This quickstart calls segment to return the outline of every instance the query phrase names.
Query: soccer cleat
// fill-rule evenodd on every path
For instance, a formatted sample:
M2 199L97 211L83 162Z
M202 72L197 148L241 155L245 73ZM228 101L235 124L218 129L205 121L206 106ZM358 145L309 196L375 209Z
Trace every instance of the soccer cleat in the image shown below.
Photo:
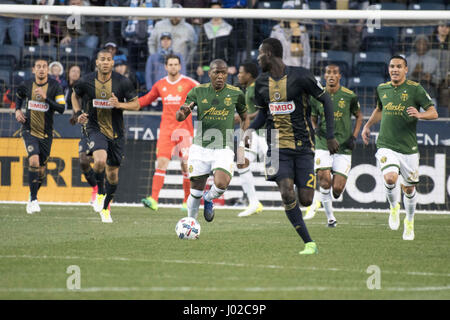
M95 202L98 189L98 186L94 186L93 188L92 186L92 190L90 203L93 204Z
M391 230L398 230L400 223L400 216L399 212L400 208L400 204L398 202L395 207L391 207L390 209L389 222L389 226Z
M155 200L150 196L147 197L142 199L141 201L144 205L144 206L149 208L155 211L159 210L158 209L158 204L156 200Z
M28 214L32 214L36 212L40 212L40 207L37 200L33 200L28 202L26 207L26 211Z
M413 221L409 221L406 217L404 220L404 225L403 240L414 240L415 235L414 234L414 219Z
M304 250L299 252L300 255L304 255L317 254L318 252L317 246L315 242L313 241L305 243L305 247Z
M105 197L105 195L97 193L96 198L93 204L94 211L100 213L102 211Z
M247 208L247 209L243 211L238 214L238 217L244 217L259 213L261 213L263 210L263 206L259 201L256 205L252 205Z
M207 201L205 198L206 192L203 196L204 204L204 217L207 222L211 222L214 218L214 208L213 201Z
M314 201L312 205L311 203L311 206L307 207L305 216L303 218L304 220L308 220L313 218L317 212L317 211L321 206L321 202L317 200L318 201Z
M183 212L187 212L188 208L187 210L187 204L188 203L184 202L183 203L180 210Z
M113 222L111 216L110 211L107 209L102 209L100 213L101 219L103 223L111 223Z
M326 225L330 228L333 228L337 226L337 221L332 219L333 220L328 220L328 224Z

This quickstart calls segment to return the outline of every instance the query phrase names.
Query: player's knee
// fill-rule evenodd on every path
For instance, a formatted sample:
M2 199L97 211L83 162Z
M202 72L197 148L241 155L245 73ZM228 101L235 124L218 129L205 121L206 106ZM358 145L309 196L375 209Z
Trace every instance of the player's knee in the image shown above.
M320 179L319 182L319 186L323 188L324 189L330 189L331 187L331 181L327 179Z
M38 155L34 155L29 158L29 166L32 167L38 167L40 166L39 161L39 157Z
M301 196L299 199L301 205L307 207L311 205L313 201L313 198L312 198L305 196Z
M407 194L408 195L412 195L414 193L415 187L413 186L404 186L402 185L403 192Z
M99 171L103 171L105 169L106 165L106 160L100 159L99 159L95 161L94 166L97 170L94 170L98 172Z
M296 202L296 198L293 188L292 190L286 189L282 190L281 189L281 194L282 202L285 204L289 204L294 202L295 200Z
M335 186L333 186L333 195L335 199L339 198L342 193L344 189L343 186L339 185Z

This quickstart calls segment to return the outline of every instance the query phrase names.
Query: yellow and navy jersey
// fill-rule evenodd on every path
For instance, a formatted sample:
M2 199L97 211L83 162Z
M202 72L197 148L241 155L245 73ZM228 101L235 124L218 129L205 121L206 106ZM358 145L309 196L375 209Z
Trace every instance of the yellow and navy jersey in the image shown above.
M55 110L62 114L65 109L65 102L63 89L56 80L49 78L47 82L43 84L38 84L33 80L29 80L25 81L18 87L16 95L16 104L17 108L25 107L26 111L25 115L26 121L23 125L23 129L29 131L31 135L41 139L52 137L53 125L53 117ZM36 92L37 87L42 88L46 95L46 99Z
M123 110L114 107L109 104L109 98L111 98L113 92L120 102L129 102L137 99L136 91L130 80L116 72L112 72L111 78L104 82L98 80L97 71L84 76L74 84L74 90L75 94L83 99L83 111L88 113L88 117L87 130L98 130L110 139L115 139L124 136L123 114Z
M268 145L272 148L282 149L283 148L298 150L303 147L314 148L314 133L310 119L311 111L309 100L310 96L317 98L324 94L325 90L308 69L300 67L292 67L286 66L284 75L279 79L272 78L269 73L263 73L256 79L255 86L255 103L262 111L267 113L267 118L266 127L268 130L277 129L277 142L271 142L271 130L266 133Z

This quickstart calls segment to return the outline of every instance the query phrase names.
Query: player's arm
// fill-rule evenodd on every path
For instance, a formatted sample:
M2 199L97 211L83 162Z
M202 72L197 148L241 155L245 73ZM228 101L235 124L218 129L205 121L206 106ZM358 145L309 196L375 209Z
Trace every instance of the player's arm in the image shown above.
M116 108L125 110L136 111L140 109L139 99L136 97L132 100L128 102L119 102L118 98L116 97L114 93L112 93L112 97L110 98L109 99L109 103Z
M339 148L339 142L335 139L334 134L334 109L332 101L330 95L325 91L315 99L321 102L324 108L324 114L326 127L326 131L327 147L331 155L337 152Z
M362 136L363 142L367 145L368 145L370 138L370 127L375 124L381 121L382 115L382 110L377 107L376 107L372 113L369 119L365 125L364 126L361 134Z
M360 105L358 100L356 96L351 100L350 110L351 112L355 117L356 119L354 128L352 134L346 142L347 147L352 150L355 148L355 143L361 128L363 121L363 115L360 109Z
M25 84L26 83L22 83L18 88L16 93L15 100L15 116L17 121L21 123L25 123L26 121L26 117L23 113L21 109L23 101L27 99L28 93L28 89Z
M416 108L411 106L407 108L407 112L409 116L414 117L418 119L425 120L434 120L438 118L438 114L437 111L434 106L430 106L423 112L419 112Z
M50 99L46 96L48 95L43 96L47 104L48 103L50 107L50 108L56 111L61 114L65 111L66 107L63 90L61 86L58 84L55 92L54 99ZM37 90L40 89L40 90L43 94L44 92L41 87L38 87Z
M176 120L179 122L184 121L191 113L194 108L194 101L193 101L188 104L189 103L184 103L176 113Z
M149 92L143 96L141 97L139 97L139 101L140 107L141 108L145 107L149 105L159 97L159 93L156 85L153 85L153 86Z

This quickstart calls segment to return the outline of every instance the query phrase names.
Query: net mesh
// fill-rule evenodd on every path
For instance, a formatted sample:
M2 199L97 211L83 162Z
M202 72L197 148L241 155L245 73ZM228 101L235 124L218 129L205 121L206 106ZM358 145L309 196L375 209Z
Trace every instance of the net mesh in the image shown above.
M153 53L168 53L162 47L161 35L172 19L171 39L173 49L183 57L184 73L202 83L209 81L206 67L213 58L223 58L236 69L230 71L228 82L240 86L237 76L238 66L248 59L256 63L258 46L265 37L277 37L283 42L285 54L284 59L288 65L301 65L311 70L315 76L323 82L324 67L331 62L339 65L342 75L341 84L354 91L358 96L365 118L373 111L376 85L389 80L386 63L393 54L401 54L414 63L407 78L420 82L435 101L440 117L449 116L449 92L450 64L448 24L437 19L428 21L384 22L374 28L365 21L339 20L327 20L225 19L212 23L223 27L207 29L210 19L185 18L175 26L176 16L169 19L101 18L82 16L79 21L73 21L64 16L27 16L13 15L3 16L0 12L0 20L10 28L0 29L0 76L1 112L2 189L10 194L5 200L26 200L28 193L24 177L18 190L8 186L7 166L14 172L26 166L25 151L21 140L14 141L7 138L16 136L20 127L9 109L14 107L13 99L17 86L24 80L32 77L31 66L37 56L61 64L63 70L50 70L66 89L66 101L69 96L71 82L70 71L73 65L79 66L82 75L95 70L95 53L106 45L114 51L117 70L131 78L140 96L145 94L155 81L165 75L160 54L157 59ZM158 119L162 106L161 102L156 102L138 115L126 117L127 139L126 159L121 170L122 179L116 197L117 202L137 202L150 192L155 159L155 145L158 132ZM55 129L55 135L72 140L69 147L56 145L51 152L56 151L50 184L60 185L62 180L73 188L71 192L78 195L70 200L85 202L90 198L90 190L77 164L79 129L67 129L69 109ZM165 186L160 195L162 203L180 202L183 197L182 180L179 161L171 161L167 174ZM276 185L266 182L260 164L252 164L258 196L265 205L281 205ZM429 4L405 1L394 6L383 4L381 9L434 10L446 10L446 3L435 0ZM242 203L243 194L237 174L225 196L227 204ZM172 1L105 1L112 6L146 6L171 5ZM262 10L282 8L283 1L255 1L254 7ZM300 3L292 0L293 5L318 10L321 2ZM425 161L433 162L435 152L430 146L424 152ZM424 176L424 184L419 190L432 190L433 182ZM443 203L438 205L437 209L448 208L448 195ZM147 122L138 120L141 115L153 119ZM64 176L66 171L60 167L70 168L71 174ZM47 196L54 201L65 198ZM373 161L371 154L363 162ZM352 203L353 207L364 207L359 203ZM191 27L182 29L186 21ZM14 184L14 176L10 175L10 183ZM81 29L72 28L78 22ZM149 69L150 60L156 65ZM6 157L17 157L19 161L12 160ZM64 5L54 0L53 5ZM365 179L370 188L371 179ZM90 2L97 6L103 2ZM64 148L74 150L68 154ZM193 30L191 40L189 31Z

